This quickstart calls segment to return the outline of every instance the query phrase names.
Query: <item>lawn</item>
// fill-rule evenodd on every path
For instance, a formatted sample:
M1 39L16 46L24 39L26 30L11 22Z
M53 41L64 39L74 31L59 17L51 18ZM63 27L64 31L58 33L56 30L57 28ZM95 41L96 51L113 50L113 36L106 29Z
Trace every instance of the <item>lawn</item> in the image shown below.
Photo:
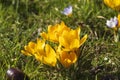
M0 0L0 75L0 80L6 80L7 78L6 73L8 69L12 67L18 69L19 69L23 72L28 76L30 80L120 80L120 41L115 41L114 39L115 32L114 34L114 29L108 28L106 25L106 21L118 15L118 11L114 10L107 6L106 6L102 0ZM21 50L24 50L24 46L27 45L31 41L36 42L37 38L41 38L40 33L44 31L45 33L47 30L49 25L52 25L59 24L63 21L69 28L74 29L80 27L81 31L80 32L80 38L82 38L86 33L88 37L86 40L83 45L80 46L78 50L80 54L76 62L69 67L67 68L62 65L61 65L59 61L55 67L47 65L42 62L35 59L35 57L31 56L27 56L21 53ZM67 16L62 13L63 9L69 6L72 6L73 11L71 16ZM54 47L54 44L50 44L53 45ZM119 32L118 35L120 34Z

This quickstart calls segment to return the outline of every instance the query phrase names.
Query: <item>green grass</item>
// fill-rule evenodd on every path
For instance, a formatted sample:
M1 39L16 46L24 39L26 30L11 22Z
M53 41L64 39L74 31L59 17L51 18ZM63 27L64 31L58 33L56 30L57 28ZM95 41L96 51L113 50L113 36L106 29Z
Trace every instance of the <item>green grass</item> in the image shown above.
M27 74L30 78L30 80L99 80L104 76L109 74L116 78L115 80L119 80L118 77L120 74L120 42L115 43L114 41L113 32L112 30L107 28L105 24L106 20L111 18L112 17L117 16L117 12L104 5L103 1L97 0L0 0L0 80L5 80L6 71L11 67L19 68L20 69ZM81 36L85 35L83 34L88 34L88 38L84 45L80 46L80 51L81 55L78 61L75 65L68 69L60 68L55 68L48 66L45 65L40 62L39 62L32 57L24 56L26 55L21 54L20 50L30 41L35 41L38 36L38 29L41 28L43 32L44 31L46 30L48 25L53 25L57 23L61 23L59 22L64 21L66 25L67 25L72 28L77 28L75 27L81 26ZM62 14L61 13L62 10L69 5L73 6L73 13L72 17L68 17ZM91 69L98 66L103 66L103 68L98 73L94 74L91 73ZM98 16L102 16L106 19L100 18L98 18ZM109 60L104 60L105 57L109 58L107 59Z

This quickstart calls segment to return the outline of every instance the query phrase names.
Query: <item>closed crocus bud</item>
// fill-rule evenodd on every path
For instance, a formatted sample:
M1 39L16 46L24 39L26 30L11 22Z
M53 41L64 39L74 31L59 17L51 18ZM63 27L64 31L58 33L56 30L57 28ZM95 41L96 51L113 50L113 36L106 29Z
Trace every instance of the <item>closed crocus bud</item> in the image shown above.
M11 68L9 69L8 69L6 74L7 78L7 80L29 80L28 76L20 70L15 68Z

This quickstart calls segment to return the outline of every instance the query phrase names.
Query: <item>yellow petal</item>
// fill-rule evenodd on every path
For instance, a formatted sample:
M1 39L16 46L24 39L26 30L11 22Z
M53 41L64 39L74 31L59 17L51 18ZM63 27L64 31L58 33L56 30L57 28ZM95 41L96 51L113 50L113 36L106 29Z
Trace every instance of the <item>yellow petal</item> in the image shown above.
M71 51L72 49L76 49L80 47L79 40L80 39L74 39L71 43L70 47Z
M87 37L87 35L85 35L80 41L80 46L86 41Z
M24 55L32 56L33 53L34 55L35 51L36 43L32 42L29 42L27 46L24 46L24 49L26 50L21 50L21 53L26 54Z
M32 42L29 42L28 46L26 47L28 51L29 52L33 54L35 53L35 51L36 43Z
M29 52L22 50L21 49L21 53L28 56L32 56Z
M35 50L36 50L37 54L43 55L47 55L43 53L45 53L45 50L44 52L45 44L45 40L43 40L37 39L37 42Z
M112 2L111 4L110 0L104 0L104 2L107 6L111 7L109 6L113 7Z
M120 14L118 14L118 26L120 29Z
M43 40L37 39L37 47L41 49L44 49L45 45L45 41Z
M41 37L47 40L48 40L48 35L44 32L43 31L40 35Z
M104 3L111 8L115 10L118 10L119 12L120 8L120 1L118 0L104 0Z
M51 48L51 45L50 47L47 43L46 45L46 49L45 47L46 55L43 60L43 64L44 63L51 66L55 66L57 61L56 55L55 51Z
M56 26L50 26L52 25L48 26L48 33L52 33L56 31L58 27L58 24L54 25Z
M60 45L61 45L66 48L70 47L69 46L68 42L66 42L68 41L64 39L66 38L60 37L59 40Z
M41 53L37 52L38 53L34 54L36 60L37 58L37 60L42 62L43 60L43 55L41 55L45 53Z
M81 29L80 28L79 26L76 30L77 34L75 34L79 37L76 38L79 38Z
M74 63L77 61L77 56L75 52L73 51L71 51L70 54L70 61L71 59L73 64Z
M59 27L58 28L58 32L59 30L61 34L63 31L63 30L70 31L70 28L68 26L67 27L63 21L62 21Z
M70 53L65 51L61 51L60 54L60 59L59 59L62 65L67 68L71 66L71 65L77 61L77 56L75 52L70 52Z

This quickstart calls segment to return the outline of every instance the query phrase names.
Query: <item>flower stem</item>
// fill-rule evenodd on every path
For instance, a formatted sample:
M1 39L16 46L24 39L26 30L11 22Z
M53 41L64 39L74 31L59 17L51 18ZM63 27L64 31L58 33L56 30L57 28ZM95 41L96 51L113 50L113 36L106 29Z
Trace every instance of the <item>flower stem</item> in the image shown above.
M119 41L119 34L118 30L116 31L114 31L114 41L117 42Z

